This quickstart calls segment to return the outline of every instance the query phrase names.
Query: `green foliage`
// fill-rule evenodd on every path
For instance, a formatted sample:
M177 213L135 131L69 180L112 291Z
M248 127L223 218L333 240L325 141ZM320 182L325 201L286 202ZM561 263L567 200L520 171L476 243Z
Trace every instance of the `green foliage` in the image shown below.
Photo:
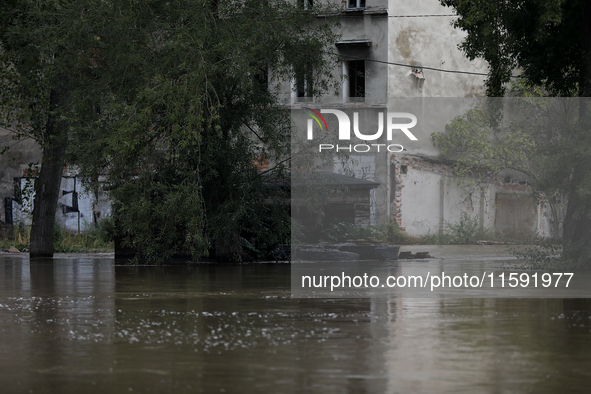
M563 252L561 243L546 239L538 239L534 246L524 249L514 249L513 254L522 259L529 260L532 264L532 268L546 270L560 268L566 269L571 268L578 268L567 262L562 258Z
M69 106L58 115L69 124L68 161L76 164L89 183L98 182L99 175L107 175L118 216L118 226L128 245L135 247L147 258L157 260L177 252L188 252L197 257L213 252L220 259L241 261L244 245L252 245L257 250L288 238L289 230L282 177L289 164L290 118L284 104L280 103L275 84L306 72L313 80L308 93L317 95L338 84L332 74L336 59L325 56L337 39L332 29L337 19L317 18L318 13L328 14L328 5L316 2L313 10L304 12L294 3L282 0L264 1L203 0L194 2L152 0L144 2L64 1L42 3L24 0L15 2L1 17L3 54L0 78L4 91L4 124L11 125L16 121L10 112L17 108L17 132L42 137L48 114L49 93L57 78L66 76L69 82ZM269 161L271 168L263 176L254 163L261 159Z
M335 243L354 241L367 240L397 245L409 245L420 244L424 245L447 244L461 245L464 244L474 244L481 240L492 241L508 241L516 243L527 243L532 240L526 238L510 239L495 234L494 230L485 228L481 228L477 217L473 217L465 212L462 212L458 221L445 223L444 229L441 235L435 234L430 234L422 236L412 236L400 230L394 222L384 226L356 226L351 223L338 223L330 226L322 232L324 236L324 241Z
M559 233L559 212L564 203L564 197L570 190L572 169L579 157L583 157L586 153L576 154L587 145L577 136L579 127L577 116L579 103L576 99L562 98L558 99L539 97L539 91L534 97L498 99L487 99L463 115L456 117L446 127L446 133L434 133L432 137L435 146L441 149L443 155L454 160L454 172L469 191L477 190L484 184L497 183L511 171L514 174L519 172L531 187L531 196L539 203L549 204L555 226L553 233L556 237Z
M262 2L249 1L147 2L140 7L124 2L100 6L88 14L89 30L94 31L98 67L89 70L86 89L73 93L78 118L72 120L76 150L71 157L90 181L105 173L113 185L111 196L115 199L120 230L128 245L136 248L147 258L155 260L180 252L190 252L195 259L213 252L218 259L240 261L248 244L258 250L286 238L289 231L282 175L289 165L290 114L279 101L273 81L288 80L311 65L314 71L314 93L323 92L334 82L330 73L333 62L322 55L335 40L330 23L316 19L313 12L302 12L292 4L281 0ZM263 176L254 163L261 158L270 162L272 166Z
M84 16L86 7L95 2L91 1L68 2L54 1L39 2L28 0L17 0L4 3L0 17L0 84L2 88L0 96L0 126L12 131L14 139L33 138L42 146L49 144L48 121L52 112L50 105L51 90L67 71L72 77L88 68L84 54L92 42L92 36L86 31ZM79 87L77 78L69 78L73 88ZM66 108L59 108L60 115L66 115Z
M591 18L591 3L580 0L564 0L505 2L493 0L472 1L456 0L439 0L444 5L453 7L459 16L454 25L468 33L460 47L470 59L483 58L489 63L490 70L487 82L487 96L503 96L513 71L517 69L528 86L540 86L545 93L555 96L591 97L591 35L589 29ZM546 164L533 185L534 197L546 199L555 205L565 197L568 201L563 228L564 254L570 260L588 265L591 260L591 246L588 241L591 233L591 140L589 130L591 110L587 103L579 107L578 127L568 127L552 136L554 143L543 139L536 149L538 161Z
M116 232L115 222L112 216L108 216L92 226L85 226L85 233L91 237L101 241L106 244L112 243Z
M531 243L534 245L526 248L514 248L512 251L514 255L531 263L530 268L537 270L576 270L589 268L588 261L590 261L590 256L585 256L585 258L573 259L565 256L563 244L560 240L539 238Z
M340 242L345 242L355 240L365 240L367 239L380 240L384 238L384 229L374 226L357 226L352 223L341 223L330 225L329 228L323 230L322 234L326 237L326 241L339 243Z
M446 223L445 228L447 243L454 244L473 244L482 238L482 232L480 228L479 222L477 217L471 217L467 212L462 212L458 221L454 223Z
M12 227L13 228L5 227L2 230L2 239L0 242L0 248L3 250L8 250L12 246L21 251L29 247L30 243L30 228L21 224L17 224Z
M73 231L69 231L57 225L55 226L54 237L54 247L56 252L69 253L100 252L109 252L113 251L113 243L112 232L109 236L110 231L108 227L112 225L112 220L107 219L96 226L86 225L86 229L79 234Z
M533 0L500 2L496 0L465 1L461 0L439 0L443 5L453 7L459 17L452 24L468 34L460 46L469 59L483 58L488 62L490 69L486 83L488 96L499 97L504 95L506 87L515 69L519 69L519 74L532 84L542 86L554 95L567 96L577 92L581 68L581 38L583 22L579 6L579 0L553 0L543 1Z
M134 234L133 240L129 245L141 251L146 258L169 257L176 251L181 250L200 254L207 250L207 240L203 238L204 217L202 203L197 185L193 183L185 184L168 184L164 182L156 182L149 179L138 179L131 182L127 182L113 191L112 196L118 201L115 207L118 217L118 224L122 230L123 234Z
M441 149L443 155L454 160L455 173L466 183L470 183L474 186L492 182L504 171L509 170L517 171L527 176L533 181L541 178L547 169L546 157L543 153L562 139L561 135L566 126L559 121L569 120L568 114L562 112L559 120L555 111L560 102L540 98L526 99L512 98L507 100L497 99L490 99L483 101L463 115L456 117L447 125L445 133L435 133L431 136L435 146ZM506 118L503 113L509 109L520 113L516 118Z
M107 227L113 225L106 222L102 222L96 227L91 227L85 231L80 233L72 232L68 231L57 226L54 235L54 247L56 252L67 253L109 252L113 252L113 240L111 230Z
M590 261L591 253L585 232L589 230L591 185L586 164L591 156L591 138L580 115L582 106L589 105L588 101L572 98L554 98L540 97L542 91L535 91L525 94L533 97L501 99L489 99L483 104L454 119L447 127L447 132L433 134L434 144L440 148L445 156L455 160L454 167L455 172L467 187L474 189L486 183L497 183L510 171L521 173L528 181L531 196L540 204L547 204L553 226L550 243L537 240L538 246L523 256L538 262L555 261L555 253L562 252L564 243L557 240L561 231L560 222L564 221L564 235L576 222L576 242L571 242L563 250L568 253L566 258L575 264L586 264ZM564 216L565 200L568 200L565 220ZM574 226L570 229L571 240ZM520 88L530 89L526 84ZM552 260L547 260L545 256L550 256Z
M68 231L56 224L54 227L54 248L56 252L69 253L102 252L113 252L113 245L114 225L111 217L100 222L95 226L86 226L87 229L79 234L77 233ZM25 226L18 223L10 232L5 229L2 234L3 238L0 241L0 249L7 250L12 246L21 251L28 251L30 247L30 226Z
M47 256L52 254L52 231L59 190L59 183L68 143L68 127L67 118L75 116L73 107L69 101L71 90L85 89L82 76L89 68L93 35L88 29L85 18L90 7L105 2L89 1L48 1L15 0L3 2L0 17L0 125L10 131L15 140L33 138L44 152L37 184L36 204L32 214L32 229L31 256L42 255Z

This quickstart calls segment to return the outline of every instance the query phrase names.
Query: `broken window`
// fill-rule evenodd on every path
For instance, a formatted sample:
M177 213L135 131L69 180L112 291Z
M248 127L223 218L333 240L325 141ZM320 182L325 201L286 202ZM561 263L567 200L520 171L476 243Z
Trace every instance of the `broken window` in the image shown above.
M366 4L365 0L348 0L347 5L347 9L364 9L366 5L364 4Z
M365 97L365 60L355 60L347 62L347 71L349 87L349 97Z

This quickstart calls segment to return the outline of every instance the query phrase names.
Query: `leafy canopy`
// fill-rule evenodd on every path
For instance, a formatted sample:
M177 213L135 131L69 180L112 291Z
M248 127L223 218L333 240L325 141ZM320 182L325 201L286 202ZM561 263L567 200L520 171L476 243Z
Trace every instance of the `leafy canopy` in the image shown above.
M196 257L213 250L218 258L240 260L244 247L261 253L275 244L285 243L289 235L289 220L279 180L289 163L290 120L288 110L279 100L278 81L288 81L303 70L314 69L313 91L317 94L327 90L336 82L332 76L333 60L323 55L336 40L332 29L334 23L314 16L321 6L309 13L283 0L261 1L197 1L96 2L81 17L86 18L88 34L94 37L93 46L87 49L90 64L82 78L84 87L73 93L72 144L71 158L90 180L106 174L112 187L111 194L117 204L120 228L128 243L152 259L182 251L189 252ZM261 162L270 164L263 175L256 165Z
M489 63L490 71L486 83L488 96L499 97L504 95L507 84L517 68L519 75L533 85L542 86L554 95L570 96L577 92L581 67L581 36L582 22L578 0L531 0L509 1L487 0L440 0L442 5L453 7L459 16L452 25L466 32L467 36L460 46L469 59L483 58Z

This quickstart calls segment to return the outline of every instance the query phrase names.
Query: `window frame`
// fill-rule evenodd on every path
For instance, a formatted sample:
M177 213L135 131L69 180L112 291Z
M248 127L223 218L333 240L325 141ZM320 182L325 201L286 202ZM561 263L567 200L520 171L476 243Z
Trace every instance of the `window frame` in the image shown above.
M347 10L364 10L366 7L366 0L347 0ZM354 7L353 5L352 3L354 3Z

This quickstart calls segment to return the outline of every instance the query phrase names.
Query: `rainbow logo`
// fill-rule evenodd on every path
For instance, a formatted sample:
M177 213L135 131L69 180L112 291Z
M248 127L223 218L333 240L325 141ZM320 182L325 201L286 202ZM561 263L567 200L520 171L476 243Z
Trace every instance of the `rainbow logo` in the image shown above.
M328 128L325 120L322 115L318 112L310 108L304 107L305 113L313 118L319 126L321 130L326 129L328 132ZM324 129L323 127L324 124Z

